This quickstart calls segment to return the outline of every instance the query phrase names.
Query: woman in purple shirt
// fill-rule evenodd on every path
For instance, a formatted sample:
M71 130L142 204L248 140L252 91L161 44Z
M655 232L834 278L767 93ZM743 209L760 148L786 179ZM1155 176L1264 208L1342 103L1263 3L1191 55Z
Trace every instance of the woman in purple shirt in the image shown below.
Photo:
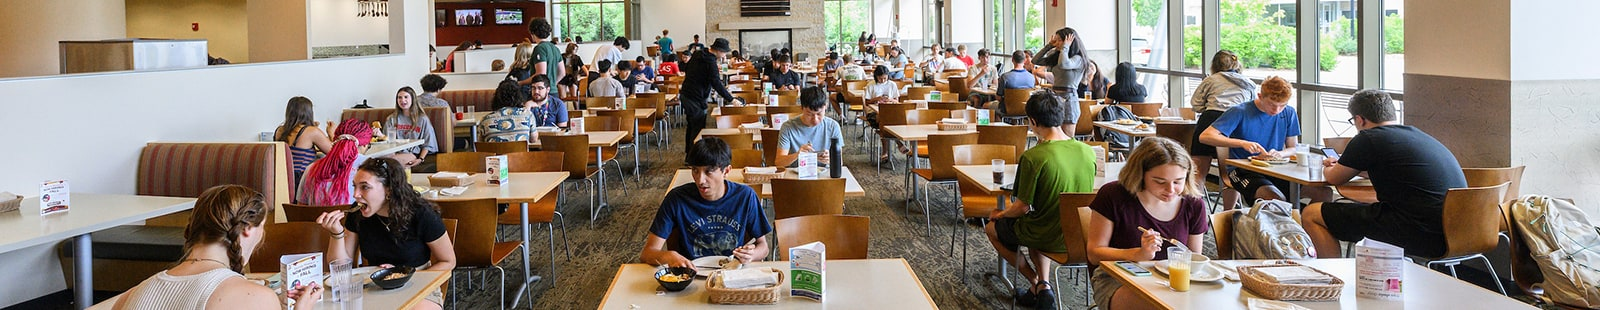
M1209 228L1206 207L1196 183L1187 179L1192 173L1192 162L1187 151L1179 143L1166 138L1148 137L1134 149L1116 182L1103 185L1089 206L1093 211L1085 237L1092 265L1105 261L1145 261L1166 259L1165 247L1177 244L1165 244L1168 238L1181 240L1193 252L1201 252L1203 247L1203 235ZM1150 306L1130 292L1124 292L1120 283L1103 269L1095 270L1091 280L1095 302L1103 309L1121 309L1142 308Z

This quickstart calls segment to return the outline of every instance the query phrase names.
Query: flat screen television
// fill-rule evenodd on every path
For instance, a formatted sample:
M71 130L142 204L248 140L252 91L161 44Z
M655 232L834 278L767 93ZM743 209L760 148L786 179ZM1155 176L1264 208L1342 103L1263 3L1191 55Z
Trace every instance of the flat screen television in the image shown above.
M455 12L456 26L479 26L483 25L482 9L458 9L453 12Z
M495 9L495 23L498 25L517 25L523 23L523 10L519 8L514 8L510 9Z

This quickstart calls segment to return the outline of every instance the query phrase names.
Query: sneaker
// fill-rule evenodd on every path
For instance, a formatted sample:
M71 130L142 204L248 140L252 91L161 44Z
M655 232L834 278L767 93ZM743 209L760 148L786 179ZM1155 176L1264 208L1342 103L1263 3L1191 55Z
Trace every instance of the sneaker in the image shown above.
M1051 289L1047 288L1037 293L1035 297L1036 301L1034 305L1036 309L1055 310L1057 306L1055 292Z
M1028 288L1020 288L1019 286L1014 294L1014 300L1016 305L1024 307L1033 307L1038 297L1031 293Z

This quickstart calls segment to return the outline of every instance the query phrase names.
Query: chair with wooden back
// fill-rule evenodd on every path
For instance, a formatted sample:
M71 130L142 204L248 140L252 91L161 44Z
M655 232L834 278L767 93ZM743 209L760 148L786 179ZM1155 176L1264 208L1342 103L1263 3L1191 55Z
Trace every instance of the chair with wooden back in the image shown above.
M1003 99L1001 103L1005 112L1001 116L1002 121L1012 124L1023 125L1022 120L1026 118L1026 103L1034 91L1033 89L1005 89L1003 92Z
M777 95L781 98L786 96L793 97L799 97L799 90L774 90L769 93ZM783 100L780 99L780 105L782 105Z
M488 141L474 143L476 153L479 152L494 154L505 154L517 152L524 152L529 150L528 141L486 142Z
M752 134L745 132L737 132L739 133L715 134L702 134L701 137L714 137L722 140L729 146L730 150L755 149L754 144L754 140Z
M1126 107L1134 114L1141 117L1160 117L1160 110L1164 105L1164 103L1143 103L1124 102L1116 104Z
M625 132L623 122L620 118L613 116L598 115L585 118L584 123L585 131L590 132L608 131ZM600 160L608 161L615 163L619 148L617 145L600 147L601 155ZM618 164L618 176L620 180L622 172ZM596 159L591 158L590 164L597 164ZM626 113L631 116L631 112ZM590 156L594 155L591 151Z
M1337 152L1341 154L1344 153L1345 149L1352 137L1331 137L1327 138L1323 138L1323 143L1325 147L1330 148Z
M315 222L319 216L327 212L346 210L350 205L320 206L300 204L286 203L281 205L287 222Z
M765 128L760 130L761 143L764 161L773 166L778 166L777 159L777 152L779 148L779 143L781 139L781 129Z
M593 199L604 193L596 193L595 188L596 183L591 179L598 174L598 169L588 167L591 159L591 151L589 147L589 138L587 134L564 134L560 135L542 135L540 139L543 151L559 152L563 154L562 159L562 170L570 173L565 182L578 182L587 183L590 187L590 192L595 194L591 196L590 204L591 216L595 213L596 207Z
M585 105L584 109L611 108L613 108L618 97L589 97L584 100Z
M462 172L475 173L486 171L486 158L492 156L496 155L496 153L484 152L453 152L439 154L436 158L438 171ZM525 142L517 142L526 145Z
M1431 269L1436 265L1443 265L1449 268L1452 275L1456 274L1456 266L1466 261L1475 259L1481 260L1502 294L1507 294L1493 266L1483 254L1495 250L1499 243L1502 228L1507 226L1500 208L1507 190L1513 182L1509 181L1490 186L1449 189L1444 198L1442 223L1447 249L1443 255L1428 262L1427 266Z
M965 101L938 101L936 102L928 102L927 104L929 109L945 110L950 111L964 110L969 107ZM956 99L954 98L945 98L948 99Z
M637 121L636 111L631 108L623 110L605 110L597 111L598 115L602 117L616 119L618 125L617 130L626 133L616 146L609 150L618 151L621 149L631 149L635 159L634 172L638 180L642 181L642 177L639 172L640 161L635 134Z
M775 221L796 216L815 215L833 215L844 214L844 195L846 184L846 180L842 178L823 178L806 180L783 178L773 178L768 186L772 187L772 201Z
M967 82L971 78L964 76L954 76L948 78L950 92L956 96L959 100L967 100L971 90Z
M481 199L437 202L440 216L457 220L457 229L453 242L456 261L455 272L466 272L494 269L500 273L500 303L504 303L505 279L505 270L498 265L506 260L515 251L522 248L522 241L496 242L498 207L495 200L491 198ZM556 274L556 270L552 259L551 272L553 278Z
M760 110L759 106L753 105L748 105L746 106L724 106L719 108L719 115L758 115Z
M505 154L507 156L509 172L566 172L563 166L565 161L563 152L549 151L531 151ZM557 209L562 193L560 186L552 190L554 196L547 194L547 198L528 204L528 214L529 223L546 223L551 224L551 236L554 237L554 224L559 224L562 230L563 244L567 244L565 237L564 217ZM501 225L520 225L522 212L520 206L510 206L498 216L497 223ZM567 254L570 260L570 249L568 245ZM551 252L554 256L553 242ZM555 221L560 218L560 222Z
M917 109L915 110L906 111L906 124L911 125L925 125L936 124L941 120L950 116L949 110L921 109Z
M802 107L797 105L782 105L778 106L770 106L766 107L766 111L768 115L802 113Z
M926 98L928 94L935 90L935 87L931 86L912 86L908 87L905 95L901 97L902 99L913 100L922 100Z
M1019 158L1012 145L984 144L971 144L967 145L957 145L952 148L952 161L954 165L984 165L991 164L993 159L1000 159L1009 164L1016 164ZM997 206L997 196L984 191L980 184L974 184L963 180L958 183L961 211L959 219L974 218L986 219ZM952 238L951 243L954 247L957 231L952 229ZM965 241L963 237L963 253L965 253Z
M766 103L766 99L761 92L752 90L745 90L743 91L735 91L731 92L735 97L741 99L748 105L761 105Z
M866 259L868 255L870 229L869 216L841 215L814 215L790 217L776 220L774 224L778 249L785 249L814 242L821 242L829 246L825 259ZM779 250L778 254L779 260L789 260L788 251Z
M1189 150L1193 141L1194 130L1196 125L1193 123L1165 123L1158 120L1155 124L1157 136L1171 139L1183 146L1184 150Z
M1467 182L1467 187L1485 187L1510 182L1505 191L1505 196L1502 202L1509 202L1518 198L1520 194L1520 181L1526 166L1513 166L1515 167L1491 168L1463 168L1463 173Z
M957 175L953 165L953 146L977 144L978 134L974 132L946 133L942 132L928 134L927 153L930 169L913 169L912 173L918 177L912 179L915 187L915 181L920 179L926 181L922 189L923 205L928 232L931 235L931 186L940 184L957 187L951 190L952 200L960 201ZM905 207L909 212L909 203Z
M757 123L761 122L761 115L753 114L744 114L726 115L727 114L717 116L716 121L716 128L739 128L740 125L750 123Z
M732 155L731 168L735 169L739 169L747 167L764 167L763 151L754 149L740 149L736 150L732 150Z
M1059 265L1050 272L1053 276L1056 283L1060 283L1060 273L1056 271L1060 268L1070 268L1082 270L1081 276L1074 276L1081 279L1083 287L1089 286L1090 273L1093 269L1088 256L1087 229L1093 211L1087 207L1094 199L1095 193L1062 193L1059 199L1060 226L1065 240L1067 252L1061 253L1039 252ZM1084 300L1090 300L1090 290L1082 290ZM1062 302L1062 298L1058 298L1057 303Z
M1028 138L1027 140L1028 127L1019 125L979 125L977 128L978 137L977 144L987 144L1008 145L1013 146L1016 154L1015 158L1020 158L1021 154L1027 149Z
M1092 137L1093 128L1094 128L1093 122L1094 116L1102 111L1107 105L1101 104L1093 104L1095 105L1082 106L1083 108L1078 119L1075 124L1073 135L1077 137ZM1085 140L1085 138L1080 138L1080 140Z
M283 255L318 252L323 252L327 250L331 234L319 224L314 221L293 221L282 223L266 223L264 228L265 234L265 239L271 242L262 242L254 252L247 264L248 272L257 273L279 272L281 264L279 260Z

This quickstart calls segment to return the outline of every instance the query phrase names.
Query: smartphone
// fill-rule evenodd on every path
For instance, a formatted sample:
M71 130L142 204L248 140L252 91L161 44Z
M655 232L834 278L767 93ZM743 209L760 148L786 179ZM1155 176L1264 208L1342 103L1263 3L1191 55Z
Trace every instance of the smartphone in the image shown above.
M1135 263L1130 261L1119 261L1114 264L1124 270L1136 276L1150 276L1151 272Z
M1336 161L1341 157L1339 155L1334 149L1325 147L1320 149L1321 153L1326 157L1332 159Z

